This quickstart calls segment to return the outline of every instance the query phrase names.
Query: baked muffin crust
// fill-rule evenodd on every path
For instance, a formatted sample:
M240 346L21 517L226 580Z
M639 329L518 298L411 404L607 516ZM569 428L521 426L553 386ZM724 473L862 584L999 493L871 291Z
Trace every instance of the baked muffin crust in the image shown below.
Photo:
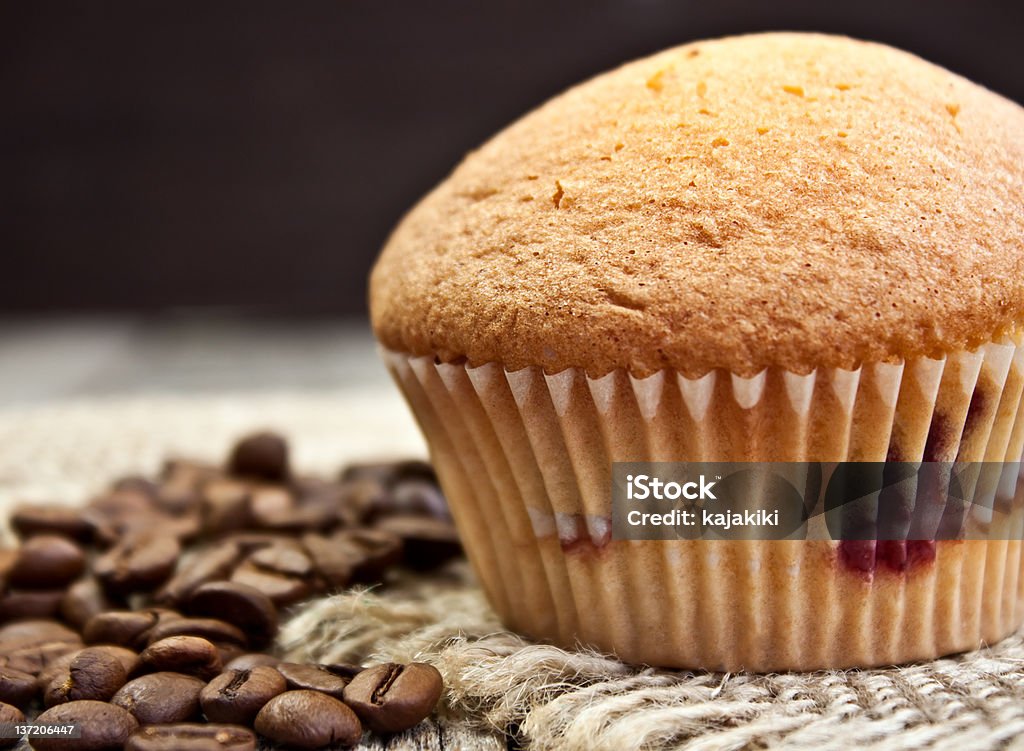
M1024 108L945 70L890 47L835 36L773 33L697 42L631 63L575 87L525 116L471 154L403 219L385 246L371 277L371 315L376 334L388 349L450 361L499 362L511 371L534 364L552 373L576 366L597 377L620 367L640 377L670 367L692 377L719 367L747 376L773 365L797 372L940 355L1012 333L1024 319Z

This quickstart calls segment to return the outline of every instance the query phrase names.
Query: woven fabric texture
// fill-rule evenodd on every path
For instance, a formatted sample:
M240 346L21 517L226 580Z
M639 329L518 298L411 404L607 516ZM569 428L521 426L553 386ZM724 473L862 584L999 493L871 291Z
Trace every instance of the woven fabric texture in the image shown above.
M384 590L346 593L308 603L285 627L279 644L289 657L320 660L417 659L433 662L444 674L449 687L440 730L388 741L386 748L496 748L503 747L483 730L513 731L529 750L718 749L1024 749L1024 639L1020 634L984 650L933 662L889 669L758 676L663 671L626 665L587 651L570 652L529 642L502 630L463 562L430 577L407 578ZM166 454L218 459L235 437L255 427L276 427L292 436L298 469L329 473L353 458L422 454L422 445L400 403L372 394L328 394L324 393L140 398L13 408L0 411L0 509L18 500L80 501L117 474L155 470Z

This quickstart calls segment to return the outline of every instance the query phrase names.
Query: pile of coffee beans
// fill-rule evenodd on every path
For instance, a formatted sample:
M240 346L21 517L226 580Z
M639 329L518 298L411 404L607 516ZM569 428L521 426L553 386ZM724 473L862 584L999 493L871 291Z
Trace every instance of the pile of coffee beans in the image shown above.
M408 729L431 714L443 690L441 675L423 663L371 665L284 663L271 652L282 615L303 600L358 584L385 583L398 566L426 571L462 553L432 467L419 461L351 465L335 481L295 475L290 467L287 441L275 433L258 433L240 440L222 467L181 460L168 461L158 478L124 477L84 506L28 505L16 509L9 520L21 546L0 552L0 725L25 723L26 715L39 725L76 724L80 735L29 735L33 748L77 751L183 749L240 751L257 748L257 734L291 748L308 749L356 744L365 730L385 735ZM14 746L18 739L0 739L0 748Z

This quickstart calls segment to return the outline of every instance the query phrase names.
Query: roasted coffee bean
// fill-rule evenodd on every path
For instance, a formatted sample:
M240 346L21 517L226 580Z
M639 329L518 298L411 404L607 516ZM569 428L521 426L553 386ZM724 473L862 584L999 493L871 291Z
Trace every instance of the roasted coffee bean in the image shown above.
M70 586L61 598L59 606L59 613L64 620L80 629L92 618L100 613L124 607L124 603L109 596L94 577L87 576L80 579Z
M277 743L300 749L315 749L334 744L345 746L353 745L361 739L362 728L357 717L350 708L340 701L325 694L313 691L300 690L286 692L271 699L258 713L254 725L256 732Z
M446 501L438 486L433 482L420 479L412 479L398 482L385 493L375 497L375 502L367 511L364 521L370 523L392 515L414 515L445 520L450 520L450 515Z
M198 518L201 513L201 496L198 489L181 483L164 483L157 488L156 502L161 511L175 517L188 516Z
M37 696L38 690L36 679L32 674L20 671L7 667L0 667L0 702L24 708L30 704Z
M402 557L402 541L398 536L384 530L370 529L346 529L338 532L330 538L340 553L349 555L352 562L352 573L353 581L358 582L372 583L380 581L387 570L400 562Z
M0 595L5 591L8 585L8 574L17 562L18 556L18 550L2 548L0 551Z
M288 445L285 439L279 435L271 432L261 432L246 436L237 443L229 455L227 466L229 473L238 476L251 477L271 482L285 482L290 474L289 468Z
M94 562L92 570L107 592L116 595L121 595L154 588L166 581L173 571L181 552L180 544L176 538L160 533L150 533L133 535L117 544Z
M81 643L81 637L65 625L54 620L46 619L23 621L0 626L0 654L5 654L21 648L41 645L56 642L74 642Z
M6 703L0 702L0 725L15 725L25 723L26 719L23 713L16 707ZM10 748L16 746L19 742L19 738L0 738L0 748Z
M215 645L221 660L222 665L226 665L230 662L239 657L246 654L246 650L242 647L236 644L216 643Z
M323 530L335 526L338 521L337 507L317 499L308 499L299 504L287 489L280 487L255 488L250 498L253 523L263 529L295 533L312 530Z
M287 690L287 683L281 673L268 665L250 669L226 671L211 681L201 692L200 701L204 714L210 721L251 725L260 709L271 699Z
M38 716L34 723L42 725L76 725L81 733L79 739L60 734L32 736L31 746L38 751L120 751L129 737L138 727L138 721L122 708L98 701L84 700L70 702L52 707Z
M140 728L130 737L124 747L125 751L255 751L257 741L253 731L236 725L188 723L176 723Z
M139 656L139 669L144 671L181 673L195 676L204 680L208 680L221 673L222 665L219 653L215 645L206 639L193 636L172 636L152 643Z
M377 523L377 528L399 536L403 543L403 561L408 567L418 570L426 570L437 566L462 554L462 549L457 532L452 523L431 517L402 515L384 518Z
M295 541L295 537L287 533L263 530L259 531L250 530L248 531L235 532L226 537L225 541L237 546L243 555L247 556L266 547L279 544L290 544Z
M39 535L58 535L82 542L89 542L93 533L93 527L80 509L56 505L24 505L15 509L10 516L10 526L23 539Z
M256 667L265 666L274 667L280 663L280 659L272 655L264 653L245 653L225 663L225 671L238 670L250 670Z
M213 618L178 617L163 619L149 630L145 635L149 643L176 636L191 636L200 637L216 644L227 643L243 646L247 644L247 636L241 629L227 622Z
M85 568L86 562L84 553L80 547L65 537L47 534L32 537L25 541L19 549L17 558L7 575L8 584L13 588L44 589L63 587L78 577Z
M84 516L93 527L93 540L102 547L114 544L130 529L139 529L139 524L148 524L159 512L153 499L147 495L136 490L121 490L100 495L89 502L83 511Z
M70 652L76 651L82 647L81 641L74 642L52 642L20 648L0 655L0 662L4 667L37 676L54 660Z
M443 687L443 681L439 672L433 666L423 663L413 663L406 665L387 663L366 669L353 678L344 691L344 700L356 713L365 726L377 733L395 733L413 727L432 713L440 697Z
M42 619L54 617L58 615L64 591L60 589L44 589L42 590L9 590L0 597L0 621L13 621L29 619Z
M37 677L37 684L41 691L45 691L57 676L68 671L73 661L83 650L78 649L50 661ZM135 670L138 662L138 654L127 648L110 645L102 645L98 646L88 647L88 649L104 653L113 657L119 661L124 669L126 676L131 676Z
M346 527L356 527L364 525L371 516L375 508L387 503L386 497L388 490L379 482L368 479L343 482L335 488L337 516L340 525Z
M190 614L220 618L240 628L248 635L251 646L262 648L269 644L277 633L278 625L278 616L276 608L270 599L258 590L250 586L233 582L213 582L201 586L195 590L189 598L186 609Z
M364 479L374 479L389 488L400 481L409 480L425 480L437 485L437 478L432 465L421 460L405 460L403 461L357 463L349 465L342 471L340 478L343 482Z
M162 485L173 484L197 490L208 480L220 475L221 471L217 466L188 459L175 458L165 460L159 476Z
M157 510L155 500L150 494L131 488L123 488L121 489L114 489L93 498L85 507L91 519L97 515L110 519L114 519L148 514Z
M48 707L72 701L85 700L107 701L126 683L127 673L121 660L103 649L97 648L85 648L75 654L67 669L58 673L51 681L44 691L44 704Z
M257 568L248 563L244 563L235 570L230 581L250 586L265 594L273 603L277 607L282 608L308 598L314 591L311 581L288 576L284 576Z
M116 480L112 486L112 490L116 492L121 491L136 492L155 500L159 490L159 484L141 475L127 475Z
M328 589L335 590L347 587L352 580L354 564L353 559L346 547L336 545L332 539L317 533L303 535L302 540L304 548L311 558L317 575L321 578Z
M143 725L183 722L193 719L199 714L199 694L204 685L203 681L194 677L172 672L158 672L136 678L123 686L110 700L111 703L128 711Z
M217 478L206 483L202 488L201 499L202 530L209 536L246 528L253 525L250 502L250 488L248 484L231 478Z
M287 576L304 577L310 577L314 572L312 562L309 557L302 549L300 543L295 541L288 543L275 543L259 549L251 553L248 558L248 563L262 570Z
M250 493L250 508L254 525L258 527L275 527L275 521L285 519L294 512L296 505L296 500L287 488L280 486L267 486L263 487L254 487Z
M287 682L289 689L296 690L304 689L318 691L341 699L351 676L335 674L326 666L287 662L283 662L276 666L276 670L283 676Z
M110 644L133 647L145 644L147 632L155 626L161 618L158 611L150 609L139 611L110 611L94 616L84 626L82 636L88 644Z
M225 542L210 547L196 554L180 565L174 574L155 595L155 600L163 604L176 605L181 602L199 586L210 581L229 579L232 571L240 559L242 554L238 545L232 542Z

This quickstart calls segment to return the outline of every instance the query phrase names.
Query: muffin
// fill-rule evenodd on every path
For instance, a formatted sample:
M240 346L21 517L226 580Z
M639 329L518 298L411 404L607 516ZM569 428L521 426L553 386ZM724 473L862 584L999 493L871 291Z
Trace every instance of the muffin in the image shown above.
M877 44L818 34L770 33L691 43L630 63L571 89L526 115L471 154L400 222L382 252L370 280L372 323L388 364L423 429L469 557L491 602L509 629L563 646L586 645L634 662L672 667L759 671L881 665L935 657L992 643L1017 629L1024 615L1021 539L874 541L798 540L618 540L610 535L612 463L626 461L1019 461L1024 440L1020 406L1024 375L1024 111L1016 104L913 55ZM999 493L1013 497L1016 470Z

